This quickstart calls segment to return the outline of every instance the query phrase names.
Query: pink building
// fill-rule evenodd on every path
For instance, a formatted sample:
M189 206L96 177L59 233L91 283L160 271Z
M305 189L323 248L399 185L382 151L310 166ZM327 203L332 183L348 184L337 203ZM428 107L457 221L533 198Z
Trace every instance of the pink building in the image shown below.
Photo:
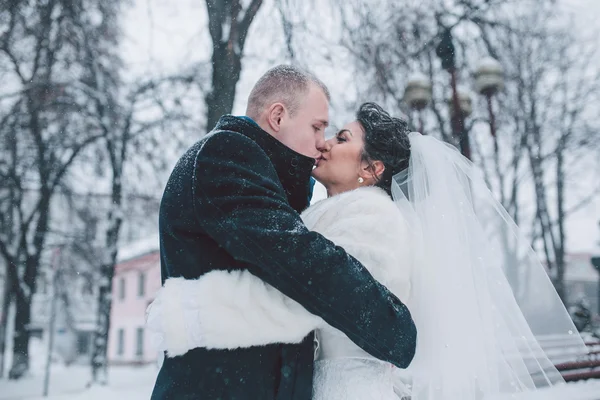
M144 364L156 362L159 355L150 341L145 329L145 310L154 297L161 285L160 272L160 266L157 236L146 240L139 242L120 250L119 261L116 266L113 281L111 316L108 349L108 359L111 364Z

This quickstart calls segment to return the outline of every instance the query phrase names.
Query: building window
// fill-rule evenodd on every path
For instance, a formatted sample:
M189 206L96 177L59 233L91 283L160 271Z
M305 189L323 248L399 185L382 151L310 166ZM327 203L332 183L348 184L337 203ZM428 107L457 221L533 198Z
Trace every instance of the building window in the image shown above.
M146 275L144 272L140 272L139 276L138 277L138 295L139 297L143 297L145 295L145 291Z
M48 294L48 287L46 279L46 276L40 274L40 277L38 278L37 285L37 292L44 295Z
M89 332L77 332L77 354L80 355L85 355L89 354L90 350L90 345L91 333Z
M144 340L144 329L140 327L141 328L137 328L136 335L136 356L142 356L143 354Z
M78 273L80 277L81 287L81 292L82 296L92 296L94 293L94 278L91 273L81 272L82 273Z
M117 355L121 356L124 354L125 350L125 333L124 329L119 329L118 332L117 354Z
M30 337L40 339L42 339L44 335L44 331L42 328L38 327L30 327L29 330ZM57 332L58 334L58 329Z
M119 279L119 289L118 287L119 293L119 299L124 301L126 293L125 292L125 278L123 277Z
M89 216L87 221L85 221L86 226L87 225L85 229L84 236L85 243L92 243L96 240L98 228L98 218L93 217Z

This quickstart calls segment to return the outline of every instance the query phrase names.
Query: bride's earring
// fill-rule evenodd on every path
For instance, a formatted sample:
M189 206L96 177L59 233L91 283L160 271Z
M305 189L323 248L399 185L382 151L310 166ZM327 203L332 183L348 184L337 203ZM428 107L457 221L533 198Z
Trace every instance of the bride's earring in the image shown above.
M358 180L359 184L362 184L364 181L365 180L361 177L359 177Z

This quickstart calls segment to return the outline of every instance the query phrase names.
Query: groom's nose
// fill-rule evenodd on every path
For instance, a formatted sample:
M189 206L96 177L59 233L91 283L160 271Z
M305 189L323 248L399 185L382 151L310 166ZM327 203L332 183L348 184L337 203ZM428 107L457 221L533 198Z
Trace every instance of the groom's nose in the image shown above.
M328 146L329 146L326 140L325 139L323 134L317 136L315 144L318 151L319 150L321 152L328 151Z
M331 144L326 139L325 141L324 136L321 140L317 140L317 148L321 153L328 152L329 152L331 148Z

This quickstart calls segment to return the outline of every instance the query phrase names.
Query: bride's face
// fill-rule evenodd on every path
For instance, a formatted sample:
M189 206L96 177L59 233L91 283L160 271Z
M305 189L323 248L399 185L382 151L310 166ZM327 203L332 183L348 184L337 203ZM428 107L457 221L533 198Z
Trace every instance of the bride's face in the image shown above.
M366 173L368 166L362 159L362 155L364 146L364 130L359 122L355 121L348 124L333 137L327 141L321 157L316 163L316 167L313 171L313 177L326 187L329 195L333 195L369 184L368 180L372 179L369 173ZM359 177L363 177L363 184L359 183Z

